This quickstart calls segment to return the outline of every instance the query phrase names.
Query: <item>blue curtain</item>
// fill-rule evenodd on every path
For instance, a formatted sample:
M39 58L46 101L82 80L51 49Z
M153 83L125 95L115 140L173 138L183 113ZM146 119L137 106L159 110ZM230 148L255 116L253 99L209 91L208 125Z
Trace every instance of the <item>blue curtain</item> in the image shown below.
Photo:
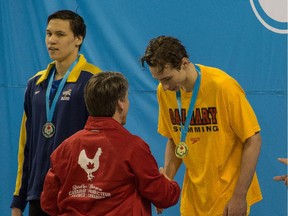
M288 168L277 161L277 157L287 157L287 3L277 13L279 17L274 17L272 11L266 11L263 2L269 4L269 8L278 6L272 1L236 1L220 0L216 1L176 0L157 1L147 0L113 0L98 1L84 0L75 1L69 0L44 0L40 1L0 0L0 41L2 53L0 60L1 67L0 74L0 146L2 150L0 180L0 209L1 215L10 215L10 204L14 190L17 167L18 138L23 107L23 98L27 80L38 71L45 68L50 61L45 45L45 33L47 16L59 9L70 9L79 13L85 20L87 27L87 35L81 50L88 60L104 70L119 71L126 75L130 83L130 109L126 127L133 133L138 135L148 142L159 166L163 166L166 139L157 134L157 124L158 106L156 98L156 89L157 83L151 76L147 69L142 69L139 60L151 38L161 35L169 35L179 38L186 46L192 62L221 68L236 79L242 86L257 115L262 131L263 145L257 168L258 177L260 182L264 198L261 202L252 207L251 215L270 215L285 216L287 209L287 189L283 184L272 180L273 176L285 174ZM179 215L179 205L164 211L165 215ZM181 168L175 179L182 183L184 167ZM286 21L281 20L279 13L286 13Z

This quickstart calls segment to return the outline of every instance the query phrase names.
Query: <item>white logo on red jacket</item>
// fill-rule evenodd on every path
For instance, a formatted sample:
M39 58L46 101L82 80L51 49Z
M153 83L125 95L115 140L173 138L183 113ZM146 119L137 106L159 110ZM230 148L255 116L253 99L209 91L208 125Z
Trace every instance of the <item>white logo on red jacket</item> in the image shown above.
M99 166L99 158L102 153L102 152L101 148L98 148L97 152L95 154L94 158L91 159L87 157L86 153L84 149L80 152L78 160L78 164L84 169L87 174L88 181L92 181L92 180L94 177L92 173L98 170Z

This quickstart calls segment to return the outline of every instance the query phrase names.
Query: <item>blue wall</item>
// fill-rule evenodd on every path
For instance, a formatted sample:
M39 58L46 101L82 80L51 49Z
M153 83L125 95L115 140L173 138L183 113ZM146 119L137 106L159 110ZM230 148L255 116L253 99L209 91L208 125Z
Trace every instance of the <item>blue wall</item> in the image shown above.
M76 1L68 0L44 0L40 1L0 0L0 44L2 52L0 60L1 69L0 74L0 146L2 150L0 180L0 215L10 215L9 207L14 189L17 165L18 137L23 107L23 96L27 80L39 70L45 68L50 61L45 45L45 39L46 19L48 15L60 9L67 9L76 10L84 18L87 25L87 36L81 50L88 60L105 70L120 71L126 75L130 83L130 111L126 127L132 132L139 135L150 144L152 152L161 166L163 165L165 144L167 140L156 133L158 108L155 92L157 82L153 80L148 70L142 70L139 60L144 51L149 40L159 35L169 35L179 38L189 51L192 62L221 68L238 80L244 89L258 117L262 130L263 145L257 169L258 176L262 189L264 200L252 207L251 216L266 216L270 215L285 216L287 212L287 189L282 183L273 181L273 176L287 173L287 167L277 161L277 157L287 157L287 2L278 10L277 15L286 14L286 21L278 17L273 17L269 11L264 10L263 3L270 4L268 8L278 7L281 0L276 3L262 0L238 1L221 0L215 1L177 0L160 0L156 1L148 0L108 0L102 1L80 0ZM166 210L164 215L179 215L179 205ZM175 178L181 183L184 170L183 166Z

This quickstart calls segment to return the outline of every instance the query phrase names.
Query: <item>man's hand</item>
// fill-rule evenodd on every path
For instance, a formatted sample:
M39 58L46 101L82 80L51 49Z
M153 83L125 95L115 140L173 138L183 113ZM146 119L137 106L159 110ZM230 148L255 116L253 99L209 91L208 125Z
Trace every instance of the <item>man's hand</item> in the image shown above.
M162 214L164 209L159 208L155 207L157 215L158 214Z
M163 167L160 167L159 169L159 173L164 175L167 179L171 181L171 179L167 176ZM155 207L156 213L158 214L162 214L164 210L165 209Z
M288 158L278 158L278 161L282 162L284 164L288 165Z
M247 205L246 196L244 196L240 198L232 197L231 199L227 204L224 209L223 216L246 216L247 210Z
M283 181L286 186L288 186L288 178L287 173L286 175L276 176L273 178L273 180L278 181ZM288 158L278 158L278 162L279 161L284 164L288 165Z
M21 209L18 208L14 208L13 206L11 216L22 216L22 212Z

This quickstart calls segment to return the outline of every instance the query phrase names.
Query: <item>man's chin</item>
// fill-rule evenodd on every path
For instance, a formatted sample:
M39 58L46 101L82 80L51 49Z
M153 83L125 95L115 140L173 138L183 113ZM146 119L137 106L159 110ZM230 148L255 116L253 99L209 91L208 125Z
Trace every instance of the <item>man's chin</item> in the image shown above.
M180 90L180 88L178 87L176 87L172 89L169 89L167 90L172 91L176 92Z
M121 121L121 125L124 125L122 126L126 125L126 119Z
M57 59L55 55L51 54L49 54L50 59L54 61Z

